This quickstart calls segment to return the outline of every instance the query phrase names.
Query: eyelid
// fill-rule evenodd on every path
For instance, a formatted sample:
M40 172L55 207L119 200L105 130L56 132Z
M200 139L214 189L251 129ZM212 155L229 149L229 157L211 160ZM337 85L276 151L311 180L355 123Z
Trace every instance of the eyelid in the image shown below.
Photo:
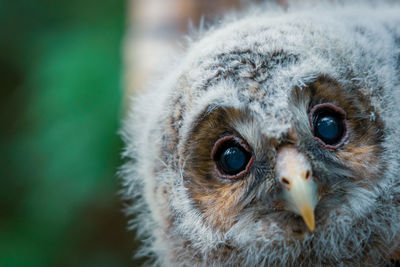
M332 103L321 103L323 104L318 104L312 107L312 108L309 113L309 121L311 128L312 133L314 136L314 140L318 141L322 146L328 149L336 149L342 146L347 140L349 136L349 127L347 119L346 120L347 115L345 111L340 107L339 107ZM325 143L319 138L315 136L313 118L314 120L314 113L319 110L321 110L322 109L329 109L342 116L343 121L344 133L343 137L341 139L338 143L334 145L330 145Z
M244 141L240 138L237 137L233 135L228 135L218 139L215 143L211 152L211 159L214 159L215 155L218 151L219 146L224 143L228 141L232 140L241 145L247 152L252 153L251 149L250 148L245 141Z
M310 111L310 115L314 115L312 114L317 110L324 108L327 108L333 110L338 113L342 115L344 120L346 117L346 112L340 107L339 107L332 103L321 103L323 104L318 104L314 106L313 107Z

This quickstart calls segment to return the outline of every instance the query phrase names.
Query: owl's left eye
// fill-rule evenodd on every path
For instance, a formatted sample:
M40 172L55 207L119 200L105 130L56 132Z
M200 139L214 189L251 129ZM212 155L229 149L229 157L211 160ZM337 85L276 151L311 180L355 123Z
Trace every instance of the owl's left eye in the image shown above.
M215 144L211 156L215 163L217 172L220 177L227 179L233 179L238 178L247 173L253 161L253 157L246 144L241 140L236 137L231 136L227 136L218 140Z
M329 103L315 105L311 111L310 118L315 138L326 148L335 149L342 145L346 138L347 134L346 119L345 120L346 114L344 110L334 105Z

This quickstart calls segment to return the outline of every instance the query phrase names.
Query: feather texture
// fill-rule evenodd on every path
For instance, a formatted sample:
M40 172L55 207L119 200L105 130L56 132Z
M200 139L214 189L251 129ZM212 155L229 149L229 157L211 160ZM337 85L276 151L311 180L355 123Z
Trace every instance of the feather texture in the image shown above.
M126 146L123 156L128 160L121 170L126 199L129 203L128 214L135 216L130 225L137 230L144 244L138 255L151 257L153 264L164 266L206 266L313 265L384 266L390 263L390 255L398 246L400 231L399 129L400 125L400 6L395 4L351 4L343 5L326 3L315 7L305 6L284 10L268 7L248 10L239 15L226 18L222 23L203 31L174 62L146 92L132 100L132 111L124 122L123 135ZM280 208L283 204L275 198L280 190L274 181L274 163L277 147L284 142L293 143L309 157L320 186L321 200L316 209L317 227L313 233L306 232L300 217ZM251 175L239 181L228 181L218 178L214 171L210 151L216 139L227 133L237 133L253 150L255 161ZM342 147L334 151L325 149L314 140L308 117L310 106L325 102L334 103L346 110L350 127L349 138Z

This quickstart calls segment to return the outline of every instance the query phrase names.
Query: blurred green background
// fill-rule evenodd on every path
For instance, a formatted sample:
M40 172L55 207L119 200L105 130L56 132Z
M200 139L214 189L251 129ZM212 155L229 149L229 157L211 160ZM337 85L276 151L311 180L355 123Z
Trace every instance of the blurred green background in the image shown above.
M132 261L134 246L134 234L126 231L126 219L122 212L123 205L117 194L119 187L115 173L121 163L120 155L122 144L117 133L122 110L121 62L122 40L125 22L125 1L119 0L25 0L15 1L0 0L0 117L1 121L0 138L0 266L133 266L140 263Z

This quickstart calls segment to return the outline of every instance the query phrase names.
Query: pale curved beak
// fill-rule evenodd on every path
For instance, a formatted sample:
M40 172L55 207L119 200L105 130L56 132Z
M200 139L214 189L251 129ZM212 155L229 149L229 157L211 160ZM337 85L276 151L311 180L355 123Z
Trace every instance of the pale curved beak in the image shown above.
M283 187L284 195L287 204L287 208L302 217L309 230L312 231L315 229L315 221L314 210L318 200L317 186L312 177L312 169L308 159L293 146L283 146L277 153L275 169L276 174L276 178Z

